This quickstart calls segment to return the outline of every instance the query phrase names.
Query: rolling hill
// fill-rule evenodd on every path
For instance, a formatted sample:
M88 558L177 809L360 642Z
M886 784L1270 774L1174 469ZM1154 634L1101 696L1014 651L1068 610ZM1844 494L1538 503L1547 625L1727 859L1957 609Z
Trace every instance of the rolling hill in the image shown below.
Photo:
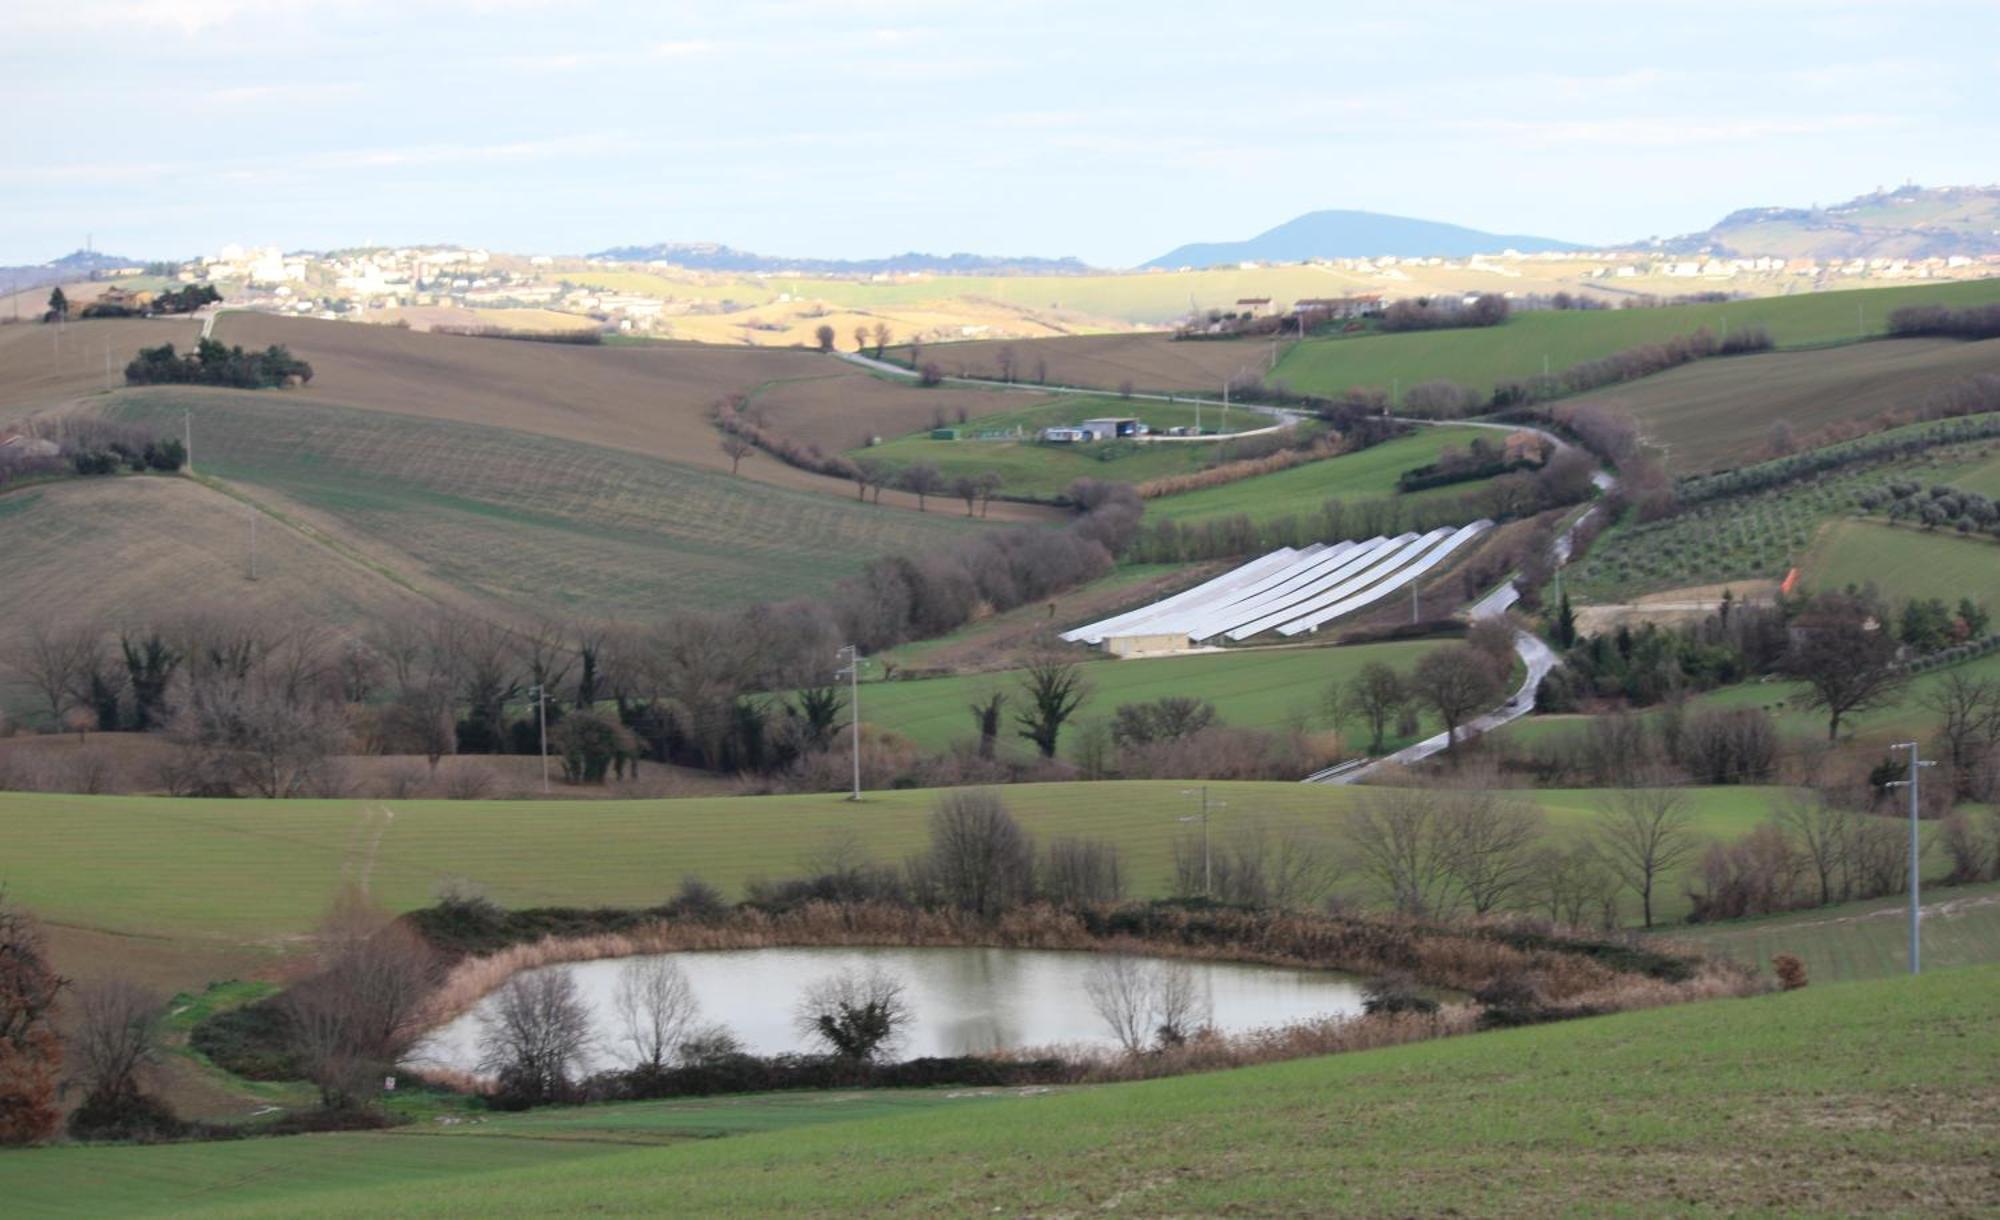
M1923 188L1912 185L1880 191L1823 208L1759 207L1737 210L1707 230L1672 239L1664 247L1672 251L1830 259L1976 256L2000 253L2000 186Z
M1324 210L1307 213L1243 241L1192 243L1181 246L1141 265L1160 269L1199 268L1242 262L1302 262L1316 258L1367 257L1462 257L1511 249L1524 253L1555 252L1580 249L1579 245L1545 237L1495 234L1452 224L1364 211Z

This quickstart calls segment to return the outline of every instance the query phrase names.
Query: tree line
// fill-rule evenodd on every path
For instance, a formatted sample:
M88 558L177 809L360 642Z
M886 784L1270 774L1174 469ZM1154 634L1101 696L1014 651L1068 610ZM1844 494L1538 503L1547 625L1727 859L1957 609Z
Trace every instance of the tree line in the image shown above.
M177 356L173 343L142 349L124 369L128 385L176 384L208 385L255 389L309 383L313 374L310 364L292 355L284 345L274 345L261 352L247 352L240 345L231 347L203 337L192 352Z

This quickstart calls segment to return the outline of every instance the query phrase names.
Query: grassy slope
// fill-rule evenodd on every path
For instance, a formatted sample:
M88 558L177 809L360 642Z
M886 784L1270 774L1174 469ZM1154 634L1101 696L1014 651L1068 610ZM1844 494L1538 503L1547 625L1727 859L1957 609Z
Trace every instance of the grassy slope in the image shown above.
M632 801L257 801L16 794L0 796L0 879L13 899L55 922L149 936L281 946L314 925L342 886L366 879L374 898L396 911L429 904L444 881L465 878L505 905L649 905L664 899L691 873L736 894L746 878L792 874L836 837L850 837L874 859L899 862L926 842L926 822L937 792L914 790L873 793L858 807L837 794ZM1175 821L1199 808L1185 780L1014 785L1003 792L1010 810L1037 837L1096 836L1119 844L1135 896L1162 896L1171 884L1173 842L1188 829ZM1209 783L1214 834L1220 842L1248 824L1330 837L1340 812L1367 798L1365 790L1284 783ZM1734 838L1767 816L1771 790L1722 787L1694 792L1702 833ZM1594 822L1604 795L1586 790L1522 794L1541 805L1556 833L1577 834ZM1679 917L1678 886L1673 886L1662 918ZM1345 887L1359 893L1367 883L1351 877Z
M1738 466L1766 448L1771 427L1782 420L1800 437L1833 422L1870 419L1885 410L1909 408L1938 388L1974 375L2000 372L2000 341L1970 342L1935 339L1901 339L1807 351L1773 353L1704 361L1568 400L1574 404L1596 404L1635 417L1646 437L1666 450L1675 472L1682 475Z
M120 392L104 408L116 417L165 427L190 409L195 419L198 470L321 513L388 561L512 605L569 607L599 616L648 617L676 608L712 608L795 594L853 572L881 553L922 551L970 528L947 513L899 513L781 489L640 455L507 429L340 407L295 393L148 390Z
M1749 963L1767 964L1778 953L1793 953L1805 961L1810 979L1824 981L1890 977L1907 971L1907 896L1897 896L1784 915L1671 931L1672 938L1698 944ZM1922 950L1924 967L1934 970L1993 963L2000 957L2000 883L1923 888Z
M1963 306L2000 300L2000 280L1815 294L1652 309L1522 313L1500 327L1310 340L1289 350L1270 377L1300 390L1329 395L1354 386L1388 387L1399 378L1404 390L1423 380L1448 379L1486 391L1498 380L1541 373L1545 356L1552 371L1636 345L1655 342L1698 329L1765 325L1780 345L1819 343L1883 333L1889 313L1902 305L1935 303Z
M1345 647L1240 650L1178 657L1098 661L1081 667L1091 692L1078 715L1078 723L1109 718L1119 704L1190 694L1213 701L1224 724L1240 728L1279 729L1301 714L1310 725L1319 723L1319 701L1329 682L1349 680L1371 661L1381 661L1404 673L1437 645L1432 641ZM996 689L1010 693L1010 710L1023 707L1019 671L873 684L861 690L864 722L907 736L928 750L976 737L968 707L982 694ZM1028 744L1014 737L1011 719L1005 735L1017 751Z
M204 1147L64 1150L22 1155L15 1196L59 1211L192 1210L214 1213L540 1215L570 1212L1005 1214L1118 1210L1152 1214L1528 1214L1683 1211L1968 1214L2000 1204L1991 1163L1991 1050L2000 1032L1992 1003L2000 967L1693 1005L1228 1072L1059 1093L602 1155L513 1130L483 1136L349 1136Z
M1843 520L1831 523L1816 539L1801 566L1803 582L1814 588L1835 589L1872 583L1896 604L1909 597L1939 597L1952 604L1965 597L2000 612L2000 547L1990 535L1963 537L1949 529L1931 531L1873 521Z
M1463 427L1422 427L1412 434L1351 454L1221 486L1148 502L1148 520L1189 521L1242 514L1257 520L1314 512L1328 499L1370 499L1396 495L1396 480L1404 471L1428 464L1447 446L1465 447L1474 439L1498 440L1502 434L1492 430ZM1482 486L1484 482L1468 482L1421 492L1405 498L1413 500L1461 495Z

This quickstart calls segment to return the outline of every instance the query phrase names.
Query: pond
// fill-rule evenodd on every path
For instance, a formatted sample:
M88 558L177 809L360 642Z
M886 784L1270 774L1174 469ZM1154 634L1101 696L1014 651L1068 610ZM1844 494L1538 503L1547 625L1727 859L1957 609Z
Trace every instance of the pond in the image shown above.
M901 982L914 1019L892 1054L897 1058L961 1055L1060 1044L1117 1045L1086 994L1085 981L1110 954L987 948L786 948L666 954L681 967L701 1008L697 1025L723 1025L750 1054L766 1055L813 1050L793 1025L795 1008L802 991L816 981L846 970L880 968ZM1229 962L1187 961L1210 1025L1230 1033L1361 1011L1362 984L1350 975ZM595 1044L588 1060L590 1072L622 1066L623 1033L612 1001L626 957L543 967L570 972L591 1009ZM411 1056L411 1062L474 1071L479 1058L480 1018L493 1002L492 997L430 1035Z

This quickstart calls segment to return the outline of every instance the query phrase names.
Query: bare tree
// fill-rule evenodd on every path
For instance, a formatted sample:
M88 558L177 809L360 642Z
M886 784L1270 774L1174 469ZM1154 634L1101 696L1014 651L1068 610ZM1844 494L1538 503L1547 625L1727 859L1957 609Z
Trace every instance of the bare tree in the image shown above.
M424 1004L443 975L444 962L422 937L406 924L389 921L354 890L344 893L317 933L319 973L287 990L283 999L294 1051L328 1109L343 1109L365 1103L384 1071L399 1061L423 1031Z
M1344 698L1345 705L1368 725L1371 735L1368 753L1377 755L1382 751L1388 726L1408 701L1409 693L1404 680L1387 664L1377 661L1367 663L1347 687Z
M1150 1040L1152 1008L1152 980L1146 965L1141 959L1121 954L1107 957L1092 966L1084 981L1084 991L1093 1009L1109 1028L1113 1036L1128 1054L1137 1055L1145 1050Z
M531 1103L562 1100L570 1093L573 1077L582 1068L593 1045L589 1011L569 971L558 967L533 970L516 976L494 996L489 1009L481 1016L480 1069L497 1078L504 1093Z
M1041 892L1048 901L1063 907L1116 902L1124 896L1125 882L1120 853L1116 844L1105 839L1064 838L1049 843L1040 872Z
M61 728L65 711L88 697L88 676L98 668L103 652L103 632L93 624L70 617L50 615L25 622L0 655L0 664L12 671L25 684L32 688L48 711L51 722Z
M869 329L866 324L857 324L854 329L853 334L856 345L857 354L865 352L867 348L870 334Z
M1028 707L1015 713L1015 722L1021 726L1021 736L1034 742L1043 758L1055 758L1061 728L1088 697L1089 689L1076 665L1053 656L1044 656L1031 662L1022 678L1022 688Z
M1939 737L1945 760L1950 764L1959 795L1969 795L1979 761L2000 742L2000 679L1970 677L1962 671L1949 671L1923 695L1921 703L1940 718Z
M1486 786L1492 777L1485 777L1476 785L1461 785L1445 793L1439 811L1445 871L1474 913L1483 915L1511 902L1526 889L1533 875L1533 849L1541 834L1542 818L1537 808Z
M732 433L723 435L720 441L720 449L731 461L732 475L738 474L741 460L755 451L755 446L745 439Z
M914 463L901 471L898 481L903 488L918 496L920 511L927 511L927 497L939 493L944 486L944 478L938 468L928 463Z
M995 358L1000 380L1011 383L1015 380L1019 354L1011 344L1001 346L996 353Z
M1187 962L1157 962L1154 973L1151 1007L1155 1034L1161 1045L1167 1047L1182 1045L1210 1024L1212 1007L1192 967Z
M820 979L804 989L794 1017L799 1032L824 1044L835 1055L854 1062L867 1062L895 1047L913 1015L902 983L877 966L862 970L850 970Z
M893 338L890 329L886 323L878 321L873 329L873 335L875 350L875 358L879 360L883 358L887 347Z
M1777 821L1798 847L1818 887L1818 902L1822 905L1849 897L1849 881L1854 845L1852 813L1828 798L1825 792L1790 793L1779 803Z
M633 1068L657 1072L665 1069L677 1056L678 1049L693 1030L699 1011L698 1002L684 972L674 960L660 956L634 958L622 966L612 1002L631 1050L627 1060Z
M1595 922L1607 927L1615 925L1616 897L1621 884L1592 843L1583 842L1564 849L1544 846L1531 859L1534 904L1555 924L1581 929Z
M1836 740L1843 717L1895 701L1909 680L1907 671L1896 663L1896 643L1865 600L1843 594L1819 596L1794 622L1794 640L1781 665L1785 671L1808 685L1802 704L1828 712L1828 741Z
M427 674L420 679L401 688L393 701L383 712L382 725L385 746L390 753L419 753L427 759L431 775L435 777L441 757L455 752L454 695L441 677Z
M128 1110L141 1095L144 1074L159 1061L164 1003L156 993L124 980L109 980L84 985L77 990L76 1017L69 1044L73 1076L86 1092L86 1104L109 1117Z
M837 333L832 325L823 323L815 329L815 338L819 351L823 353L833 353Z
M980 501L980 515L983 519L988 515L992 499L1004 484L1004 477L996 471L986 471L977 476L976 480Z
M1501 694L1501 682L1487 654L1467 645L1455 645L1428 653L1417 664L1410 680L1410 688L1416 698L1438 713L1447 730L1447 751L1456 750L1458 727L1473 715L1497 702Z
M1604 804L1596 841L1606 860L1621 881L1640 898L1645 927L1653 927L1653 899L1662 878L1685 863L1701 845L1694 829L1694 810L1685 789L1659 785L1619 789Z
M967 507L966 516L973 517L980 494L980 483L974 475L960 475L950 479L950 488L953 495L963 500Z
M1415 915L1444 913L1453 903L1450 850L1440 827L1440 802L1436 793L1420 788L1361 788L1361 800L1347 815L1341 827L1361 871L1389 895L1397 912Z
M930 818L930 846L919 871L940 900L966 912L991 918L1033 896L1034 842L1009 813L999 795L991 790L956 790L945 793L934 806Z

